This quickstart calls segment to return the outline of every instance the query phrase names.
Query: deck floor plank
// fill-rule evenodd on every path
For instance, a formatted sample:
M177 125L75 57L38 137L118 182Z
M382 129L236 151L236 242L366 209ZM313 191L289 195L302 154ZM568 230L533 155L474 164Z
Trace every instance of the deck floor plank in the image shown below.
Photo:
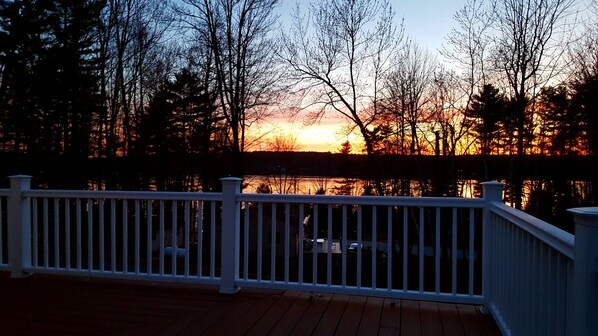
M434 302L420 301L419 303L421 323L422 335L428 336L439 335L443 335L444 332L439 310L438 303Z
M254 307L259 301L257 298L251 298L233 306L232 309L226 309L225 314L222 314L219 319L206 330L201 334L210 335L228 335L228 330L234 327L234 325Z
M464 305L456 307L459 314L460 319L464 328L465 336L482 336L486 335L483 324L482 320L482 316L480 316L478 311L475 306L467 306Z
M284 314L292 305L299 294L298 292L289 291L284 293L280 299L276 300L267 312L265 318L262 318L248 331L247 336L255 335L257 336L262 335L266 335L270 333L272 329L281 318Z
M353 296L349 298L342 316L337 327L335 334L340 335L355 335L359 327L367 299L366 297Z
M274 305L276 301L280 299L281 295L268 295L262 297L247 313L234 323L231 327L232 328L227 331L227 335L230 336L245 335L260 319L264 318L268 318L266 314L270 308Z
M381 315L384 304L384 299L375 297L368 297L363 313L359 327L357 331L357 335L362 335L367 336L380 333L379 332Z
M334 295L331 299L329 303L314 330L312 334L314 336L323 336L334 335L339 322L342 317L344 311L348 301L350 297L346 295Z
M400 329L401 321L401 307L402 301L397 299L385 299L381 317L380 324L379 335L383 336L392 335L399 335L401 328Z
M491 316L481 314L477 306L370 297L341 294L313 294L306 292L244 288L235 295L219 294L216 286L157 283L125 280L88 279L80 277L37 275L22 279L10 279L8 272L0 272L0 335L125 335L129 336L144 335L176 336L191 335L337 335L344 336L360 334L369 335L440 335L451 336L502 335Z
M305 292L301 292L296 298L294 302L291 306L278 321L274 326L269 335L279 335L283 336L292 334L293 330L301 318L306 312L310 305L310 293Z
M494 319L491 315L487 314L483 314L480 307L476 306L476 310L478 313L479 318L480 316L482 326L483 328L483 335L494 336L501 336L502 334L496 323Z
M441 318L444 334L446 336L465 336L464 328L462 324L455 304L445 303L437 303L440 313L440 320Z
M198 316L202 316L195 314L184 314L171 323L163 327L152 331L148 331L147 335L173 336L182 334L191 324L198 320Z
M419 302L411 300L403 300L401 307L401 330L400 335L412 335L416 336L422 334L420 312Z
M292 334L297 335L312 335L324 312L327 308L333 296L332 294L319 294L310 296L309 300L309 304L306 311L301 318L297 323L293 329Z
M199 335L203 334L208 335L214 334L212 335L222 334L220 330L230 328L232 323L240 316L255 304L256 300L254 297L243 300L236 300L227 304L218 304L205 315L200 316L183 331L179 335Z

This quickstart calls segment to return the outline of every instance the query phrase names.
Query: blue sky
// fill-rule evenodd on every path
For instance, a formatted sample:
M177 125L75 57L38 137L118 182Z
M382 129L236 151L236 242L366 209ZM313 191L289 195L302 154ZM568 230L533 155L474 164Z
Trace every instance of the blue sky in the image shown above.
M406 33L410 36L421 46L427 48L432 52L440 48L445 43L445 38L455 24L453 17L454 13L465 5L465 0L422 0L418 1L408 0L393 0L391 3L398 16L403 17Z
M397 14L397 21L404 17L404 25L406 34L414 39L420 46L429 49L434 55L436 50L441 48L442 44L445 43L444 39L454 25L453 14L465 4L466 0L390 0L391 5ZM298 0L282 0L281 12L284 13L293 9L295 4ZM307 10L308 1L299 1L303 10Z

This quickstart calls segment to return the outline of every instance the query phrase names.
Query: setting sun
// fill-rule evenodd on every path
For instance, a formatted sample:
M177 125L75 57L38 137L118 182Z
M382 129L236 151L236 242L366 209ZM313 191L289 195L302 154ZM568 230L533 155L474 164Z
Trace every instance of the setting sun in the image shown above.
M343 127L342 123L337 121L337 124L327 123L303 127L299 128L294 131L297 135L297 142L301 151L337 152L340 147L340 144L348 140L353 144L357 145L360 141L359 137L353 134L346 135L343 131Z
M265 140L265 144L252 149L249 151L260 150L281 150L279 149L271 148L270 144L274 138L285 138L294 144L293 151L314 152L329 152L334 153L338 152L343 142L349 141L353 149L353 153L359 153L361 149L362 139L358 134L353 133L347 134L346 127L346 122L340 118L326 118L315 124L311 125L304 125L302 117L298 118L294 122L284 117L282 118L276 118L270 121L272 123L270 135Z

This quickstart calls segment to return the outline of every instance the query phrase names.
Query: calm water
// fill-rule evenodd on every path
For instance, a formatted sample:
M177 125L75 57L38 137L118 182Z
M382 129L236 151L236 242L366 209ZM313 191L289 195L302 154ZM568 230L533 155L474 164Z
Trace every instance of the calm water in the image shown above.
M252 176L246 176L244 182L244 190L251 193L258 192L264 192L263 186L267 186L271 193L280 194L315 194L338 195L352 195L357 196L365 194L368 187L373 185L371 181L353 178L333 177L305 176L276 176L254 175ZM480 187L478 180L466 180L459 183L457 188L458 192L454 197L462 197L467 198L476 197L480 193L475 189ZM416 197L429 196L424 193L429 184L414 180L400 182L409 184L409 194L403 196L412 196ZM389 190L398 182L391 180L383 181L384 186Z
M572 232L573 228L572 217L566 210L570 208L592 206L595 199L592 182L584 180L524 180L522 188L522 203L520 209L532 215L567 231ZM277 194L305 194L350 195L355 196L373 194L374 186L373 181L354 178L309 176L267 175L253 175L244 177L243 190L250 193L262 192ZM464 198L481 197L482 193L481 181L472 179L454 181L440 185L430 180L400 179L390 179L382 181L386 195L419 197L428 196L460 197ZM200 192L202 189L198 175L189 175L182 178L171 177L159 184L152 178L145 178L139 186L123 188L130 190L159 190ZM514 206L513 188L504 180L500 180L505 184L504 201L507 205ZM88 189L112 189L103 182L94 181L88 185Z
M524 180L522 190L522 210L569 232L573 232L572 216L568 213L567 209L578 207L592 206L593 198L592 182L581 180L554 180L548 181ZM251 193L256 192L262 192L300 194L351 195L355 196L368 194L368 190L372 190L373 185L372 181L339 177L290 176L269 176L258 175L254 176L247 176L244 181L244 190ZM385 180L383 185L388 195L421 197L422 196L440 196L434 192L431 181L407 180ZM460 197L466 198L481 197L482 192L480 181L476 180L461 180L449 186L444 186L441 196ZM507 182L502 180L505 184L504 201L507 205L514 206L513 193Z

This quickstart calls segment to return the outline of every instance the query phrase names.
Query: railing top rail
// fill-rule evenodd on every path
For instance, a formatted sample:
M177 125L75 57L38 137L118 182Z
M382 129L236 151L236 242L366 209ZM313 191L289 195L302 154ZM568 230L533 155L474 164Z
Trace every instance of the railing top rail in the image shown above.
M498 202L494 202L490 204L490 210L500 216L508 220L522 229L528 232L564 255L572 260L574 259L574 244L575 236L548 223L532 216L522 211L513 208Z
M76 190L31 190L23 193L25 197L73 198L78 198L97 199L95 198L112 199L151 200L169 200L192 201L218 201L222 199L222 193L202 192L175 192L153 191L114 191L92 190L74 191Z
M9 196L10 194L10 190L8 189L0 189L0 196Z
M244 193L238 195L237 200L243 202L285 203L301 203L324 204L353 205L403 206L451 207L464 208L480 208L484 207L484 200L479 198L434 197L410 197L388 196L354 196L310 195L272 194L254 194Z

